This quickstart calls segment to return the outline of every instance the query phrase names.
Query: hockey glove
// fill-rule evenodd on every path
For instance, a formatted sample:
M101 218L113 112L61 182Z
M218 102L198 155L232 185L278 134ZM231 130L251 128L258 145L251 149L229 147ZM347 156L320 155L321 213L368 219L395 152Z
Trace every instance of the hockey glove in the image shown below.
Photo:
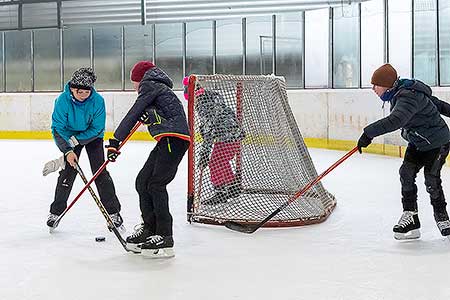
M371 144L372 140L371 138L367 136L365 132L363 132L363 133L359 139L357 145L359 153L362 153L362 148L366 148L367 147Z
M65 163L64 156L62 156L58 158L47 162L47 164L46 162L42 171L43 176L46 176L51 173L59 170L60 168L64 170L65 168Z
M140 117L139 116L139 121L143 123L144 124L149 125L150 123L150 113L148 111L144 111Z
M112 162L115 162L117 158L120 153L119 149L118 151L119 145L119 140L112 138L113 139L109 139L109 145L104 146L107 148L107 159Z

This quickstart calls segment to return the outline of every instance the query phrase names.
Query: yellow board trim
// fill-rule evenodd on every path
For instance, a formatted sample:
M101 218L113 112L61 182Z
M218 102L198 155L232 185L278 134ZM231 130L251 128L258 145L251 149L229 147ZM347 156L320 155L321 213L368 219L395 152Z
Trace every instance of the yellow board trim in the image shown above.
M50 131L0 131L0 139L32 139L34 140L53 139L52 135ZM155 140L146 132L135 132L130 139L134 140L153 141ZM113 137L113 132L106 132L104 139L109 139Z
M356 146L356 141L340 140L332 140L321 138L305 138L306 147L317 148L346 151L350 150ZM0 131L0 139L32 139L37 140L52 139L51 131ZM370 146L364 149L364 153L369 153L378 154L396 157L403 157L406 147L402 146L382 144L371 144ZM131 138L131 140L144 141L156 141L146 132L135 132ZM104 139L106 140L113 137L113 132L106 132ZM450 166L450 158L448 158L446 164Z

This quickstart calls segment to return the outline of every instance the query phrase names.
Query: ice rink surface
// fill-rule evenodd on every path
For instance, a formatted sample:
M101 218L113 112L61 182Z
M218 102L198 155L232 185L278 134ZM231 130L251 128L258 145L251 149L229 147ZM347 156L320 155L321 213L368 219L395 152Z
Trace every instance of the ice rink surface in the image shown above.
M101 300L147 299L152 300L260 300L264 299L283 300L396 300L405 299L450 300L450 241L441 237L434 222L428 196L423 185L423 172L418 177L420 214L422 238L416 241L400 242L393 240L391 229L401 215L400 188L398 172L402 159L368 154L355 154L323 179L324 186L337 197L338 205L328 220L321 224L295 228L273 229L261 229L251 235L230 231L224 227L186 223L187 157L183 160L176 178L168 187L174 221L175 259L153 260L125 252L113 234L107 232L105 220L87 191L64 218L55 233L50 234L45 224L56 183L57 173L43 177L41 171L44 163L59 156L59 152L52 141L16 141L0 140L1 191L0 218L4 230L0 236L0 300L7 300ZM117 162L108 164L122 207L122 214L129 234L140 220L138 200L134 187L135 177L155 143L147 142L128 142ZM344 152L314 149L309 149L319 174L342 156ZM444 188L448 196L450 191L450 168L444 167L442 174ZM91 174L84 150L80 164L89 179ZM71 202L83 185L78 177L69 201ZM106 242L95 242L95 236L106 235Z

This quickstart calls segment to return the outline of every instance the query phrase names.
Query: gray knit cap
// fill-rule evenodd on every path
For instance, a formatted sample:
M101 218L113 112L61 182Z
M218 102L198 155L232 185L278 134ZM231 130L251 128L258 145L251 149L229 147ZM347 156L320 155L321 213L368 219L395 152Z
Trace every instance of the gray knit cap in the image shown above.
M93 87L95 82L97 78L92 68L88 67L84 67L77 69L72 75L69 85L72 88L84 89L89 90Z

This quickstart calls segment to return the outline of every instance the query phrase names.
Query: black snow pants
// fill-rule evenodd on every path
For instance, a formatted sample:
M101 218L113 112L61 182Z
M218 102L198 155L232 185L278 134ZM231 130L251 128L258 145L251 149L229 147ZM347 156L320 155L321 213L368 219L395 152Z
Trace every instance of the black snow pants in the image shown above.
M424 173L426 189L430 196L431 204L433 207L435 212L445 210L446 204L444 193L442 189L441 172L442 167L448 155L450 142L438 148L427 151L418 151L414 146L408 145L402 165L399 171L401 184L402 202L404 211L412 211L417 210L417 187L415 182L417 174L423 166L424 168Z
M172 217L169 210L168 195L166 187L174 178L177 172L178 167L185 153L189 147L189 142L180 138L172 137L162 137L151 152L143 167L140 171L136 179L136 189L139 195L140 206L142 217L146 227L150 228L151 233L163 236L172 236Z
M59 215L64 211L67 206L67 201L73 186L77 173L77 171L67 163L64 169L60 171L57 183L54 200L50 207L50 213ZM116 194L114 185L111 177L108 171L105 168L100 175L96 178L95 182L102 203L109 214L120 212L121 206ZM91 169L93 174L101 167L105 160L104 158L103 139L98 138L83 146L79 145L73 149L78 158L84 146L85 147L89 160Z

